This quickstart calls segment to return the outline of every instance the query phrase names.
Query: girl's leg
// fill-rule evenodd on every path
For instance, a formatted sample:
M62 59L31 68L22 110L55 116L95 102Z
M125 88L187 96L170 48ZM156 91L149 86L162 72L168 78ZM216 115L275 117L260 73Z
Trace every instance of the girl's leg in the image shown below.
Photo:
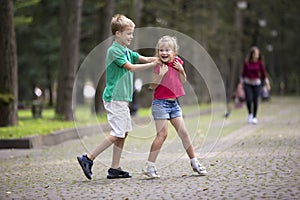
M175 128L178 134L182 141L184 147L189 157L191 162L191 166L194 172L196 172L200 175L206 175L207 173L206 168L201 165L198 160L195 154L194 148L187 130L185 126L184 121L182 117L177 117L171 120L172 125L175 127Z
M173 125L177 132L179 136L182 141L182 143L190 159L196 157L195 153L194 148L187 130L185 126L184 121L182 117L177 117L170 120L172 125Z
M245 83L244 87L246 99L246 103L248 112L248 114L252 114L252 111L251 106L253 97L252 90L251 86L246 84Z
M125 138L119 138L114 142L113 149L112 163L111 168L116 169L120 167L120 162L122 151L124 146L125 140L127 136L127 132L125 135Z
M166 120L155 120L156 129L157 133L156 137L152 143L150 150L149 156L147 160L154 163L155 162L157 158L161 148L167 136L168 132L168 121Z
M256 118L258 107L258 101L260 89L260 86L253 86L253 117Z

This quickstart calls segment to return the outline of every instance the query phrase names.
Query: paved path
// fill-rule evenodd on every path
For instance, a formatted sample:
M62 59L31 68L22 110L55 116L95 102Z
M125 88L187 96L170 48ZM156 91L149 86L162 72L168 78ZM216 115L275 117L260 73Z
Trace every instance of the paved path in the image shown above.
M234 111L226 122L223 129L224 135L220 137L212 150L207 146L197 148L201 161L206 167L209 173L206 177L201 177L192 173L187 156L183 152L182 147L178 139L170 137L160 155L157 163L161 179L149 180L142 176L141 171L147 157L150 141L141 139L129 138L126 144L121 163L123 168L131 172L134 177L130 179L112 180L106 179L106 172L111 160L111 149L100 155L94 163L93 172L93 180L89 181L84 176L76 160L76 156L95 146L103 138L103 134L66 142L60 145L42 149L18 150L0 150L0 199L127 199L244 199L300 199L300 176L299 172L300 166L300 99L292 98L286 99L280 98L266 104L261 104L258 125L247 125L244 119L238 119L235 114L242 111ZM137 131L153 132L153 127L139 127ZM189 124L191 119L186 119L187 127Z

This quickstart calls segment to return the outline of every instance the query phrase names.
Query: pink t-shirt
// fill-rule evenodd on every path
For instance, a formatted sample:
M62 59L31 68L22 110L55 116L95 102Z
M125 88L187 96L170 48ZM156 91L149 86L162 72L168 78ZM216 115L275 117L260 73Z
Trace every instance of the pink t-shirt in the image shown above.
M248 78L253 80L254 79L260 79L260 78L264 80L266 77L266 73L265 68L261 60L256 62L244 62L244 65L242 75L243 78Z
M154 94L154 99L160 99L177 98L181 96L186 95L185 94L180 77L180 74L178 70L173 67L174 61L178 59L179 63L183 65L183 61L178 57L177 56L174 60L167 64L168 68L168 70L164 76L160 83L156 88ZM160 67L158 64L154 69L154 73L159 73Z

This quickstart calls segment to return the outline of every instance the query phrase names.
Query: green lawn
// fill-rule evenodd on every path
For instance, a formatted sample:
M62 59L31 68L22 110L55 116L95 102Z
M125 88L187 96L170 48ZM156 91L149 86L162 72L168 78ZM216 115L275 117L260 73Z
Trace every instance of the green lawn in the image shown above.
M60 130L68 128L72 128L82 126L99 123L107 123L106 114L99 116L91 115L90 109L86 106L82 106L76 110L75 115L76 120L68 122L60 120L55 118L55 114L54 109L44 109L42 113L42 118L33 118L32 114L30 109L24 110L19 110L18 112L19 122L18 126L10 127L0 127L0 139L4 139L21 138L36 135L44 135ZM145 116L151 116L151 112L150 108L144 108L138 110L138 116L142 117ZM195 106L185 106L183 109L185 113L194 112L195 110L199 110L199 106L193 105ZM200 109L207 109L210 105L202 105Z
M77 110L76 115L80 116L80 120L67 122L55 118L55 114L53 109L44 109L42 113L42 118L33 118L32 115L31 110L19 110L18 112L19 122L18 126L10 127L0 127L0 139L16 138L20 138L35 135L48 134L60 130L67 128L73 128L77 126L81 126L88 125L93 123L93 121L97 120L97 122L106 122L106 116L100 116L96 117L90 115L89 110L83 107Z
M91 115L90 108L82 106L75 111L75 121L67 122L54 118L55 114L53 109L43 109L42 118L33 118L30 110L21 110L18 112L19 118L19 125L14 127L4 127L0 128L0 139L15 138L20 138L33 135L48 134L63 129L83 126L100 123L106 123L106 114L99 116ZM201 106L196 105L186 106L182 107L185 118L185 121L191 133L199 133L201 136L206 134L212 121L219 122L223 125L222 120L224 120L224 113L223 111L224 105L219 107L222 109L218 111L206 112L212 109L209 104L201 104ZM297 108L299 105L299 97L273 97L270 102L260 104L259 109L259 116L262 117L273 115L277 109L285 109L283 105L294 104ZM241 126L245 122L247 115L246 109L245 107L241 109L234 109L226 123L227 125L222 128L222 135L226 135ZM151 117L151 109L138 109L138 116L143 117ZM282 107L276 107L277 102L282 102L280 101L288 102L285 104L280 104ZM199 115L199 111L203 111L200 118L196 116ZM143 129L142 132L146 130Z

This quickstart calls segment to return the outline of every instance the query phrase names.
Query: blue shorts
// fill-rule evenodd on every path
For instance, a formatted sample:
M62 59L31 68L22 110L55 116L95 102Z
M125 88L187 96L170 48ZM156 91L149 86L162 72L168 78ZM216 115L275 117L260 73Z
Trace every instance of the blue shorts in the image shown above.
M160 100L158 99L154 99L152 102L152 113L154 120L171 119L182 116L182 112L181 108L178 103L177 99L173 100L168 100L164 99Z

